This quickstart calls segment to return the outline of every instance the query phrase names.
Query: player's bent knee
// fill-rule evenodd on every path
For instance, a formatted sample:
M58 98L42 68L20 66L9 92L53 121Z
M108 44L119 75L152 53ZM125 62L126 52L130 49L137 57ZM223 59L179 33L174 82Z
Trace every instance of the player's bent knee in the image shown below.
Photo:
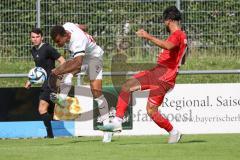
M153 114L157 112L158 112L158 107L154 105L147 105L146 109L147 111L147 113L151 118Z
M92 80L90 81L91 91L93 95L95 99L96 98L102 95L102 80Z
M133 79L130 79L128 80L123 84L121 89L123 90L121 91L128 92L132 92L140 89L140 87L137 80Z
M121 90L125 92L130 92L130 88L128 84L126 83L122 85Z
M45 100L40 100L38 110L40 114L43 114L47 112L48 110L48 106L49 106L48 102L44 101Z
M91 89L91 91L93 95L94 98L98 97L102 95L102 91L97 90L93 89Z

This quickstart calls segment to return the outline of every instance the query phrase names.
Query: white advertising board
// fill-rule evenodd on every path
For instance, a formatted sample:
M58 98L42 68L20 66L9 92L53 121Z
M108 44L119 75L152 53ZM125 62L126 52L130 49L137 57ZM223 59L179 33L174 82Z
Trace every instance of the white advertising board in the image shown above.
M225 83L223 84L177 84L173 90L167 94L161 107L159 107L159 111L172 122L173 126L179 129L184 134L197 134L220 133L240 133L240 83L233 83L229 84ZM146 112L146 107L148 91L139 91L133 93L133 130L125 130L119 134L122 135L153 135L166 134L166 132L158 127L148 116ZM102 132L93 130L93 120L91 119L82 121L77 120L75 124L75 134L79 136L89 136L102 135ZM92 100L89 96L79 96L80 101L86 110L92 111ZM89 88L85 93L91 95Z

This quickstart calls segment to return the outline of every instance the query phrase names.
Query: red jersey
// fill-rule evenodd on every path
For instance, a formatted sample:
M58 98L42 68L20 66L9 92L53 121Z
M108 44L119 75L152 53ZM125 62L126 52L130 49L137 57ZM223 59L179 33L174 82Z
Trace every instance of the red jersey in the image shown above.
M166 74L160 79L171 84L174 84L178 70L181 64L181 61L185 53L187 46L187 38L186 33L180 30L177 30L168 37L167 41L168 41L174 44L175 46L173 49L169 50L164 49L159 55L158 58L157 63L162 66L165 66L167 69L167 71Z

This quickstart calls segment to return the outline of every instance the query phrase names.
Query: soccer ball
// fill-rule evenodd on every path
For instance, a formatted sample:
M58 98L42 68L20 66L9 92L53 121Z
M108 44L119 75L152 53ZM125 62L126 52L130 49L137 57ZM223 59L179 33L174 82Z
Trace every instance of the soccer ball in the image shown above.
M44 83L45 80L47 80L47 74L45 70L41 67L35 67L31 69L28 74L29 81L33 84L40 84Z

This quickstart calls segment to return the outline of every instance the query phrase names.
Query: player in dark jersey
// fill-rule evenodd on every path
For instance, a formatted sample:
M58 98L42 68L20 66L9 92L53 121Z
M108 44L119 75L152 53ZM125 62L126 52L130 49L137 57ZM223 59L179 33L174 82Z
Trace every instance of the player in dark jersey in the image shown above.
M62 65L65 61L65 59L58 53L56 49L53 48L50 44L46 43L43 42L43 34L40 28L34 28L30 33L31 43L32 41L33 46L31 50L32 56L34 60L36 67L42 67L47 72L48 78L50 74L52 69L55 68L55 63L56 59ZM51 116L48 112L49 105L53 105L51 101L50 100L50 95L51 91L49 87L48 86L48 81L45 81L42 86L39 98L39 103L38 110L46 128L48 138L53 138L54 136L52 131L51 122L52 117ZM31 87L31 84L28 80L25 84L25 88L27 88L27 89Z
M128 106L129 100L132 92L138 90L144 90L149 89L149 95L147 105L147 113L156 124L161 128L165 129L169 134L169 138L168 143L177 143L181 137L181 133L177 129L173 127L171 123L159 113L158 108L162 103L164 98L165 94L174 87L176 78L181 62L186 50L187 46L187 38L185 33L181 29L180 23L181 19L181 13L175 6L171 6L166 9L163 13L163 17L164 23L168 32L170 32L170 36L165 40L161 40L151 35L142 29L136 32L137 36L145 39L150 41L164 50L159 54L157 64L153 69L147 70L141 72L135 75L124 84L119 95L117 106L116 116L110 124L103 126L99 126L99 129L105 131L122 131L122 123L124 114Z

